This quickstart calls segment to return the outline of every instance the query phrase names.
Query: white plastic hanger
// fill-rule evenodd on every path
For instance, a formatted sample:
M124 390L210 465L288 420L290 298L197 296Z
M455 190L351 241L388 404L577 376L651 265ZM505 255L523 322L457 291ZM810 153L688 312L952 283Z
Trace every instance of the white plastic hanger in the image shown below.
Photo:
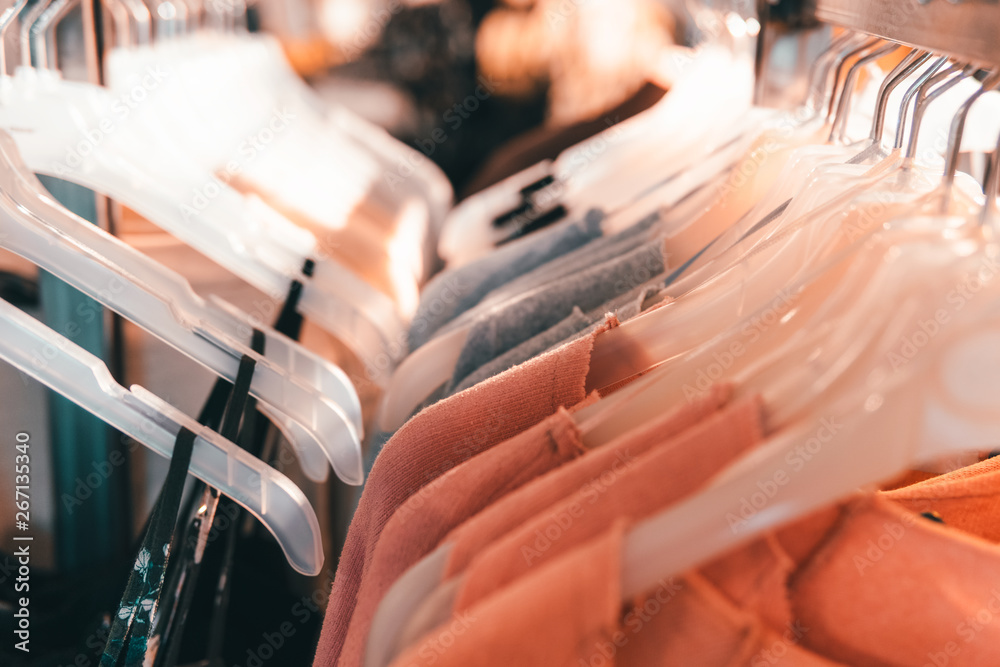
M483 314L501 304L491 303L466 314L443 330L400 364L383 399L379 414L380 429L389 432L397 431L429 394L449 379L470 331L470 324L475 314ZM670 94L671 104L660 103L657 113L665 120L682 114L693 115L690 106L706 105L711 108L716 107L704 98L695 103L687 98L701 88L695 86L696 75L707 75L706 71L716 72L720 67L718 55L710 53L691 77L687 87L681 86ZM684 173L686 167L703 152L682 149L688 144L675 141L673 145L666 145L657 157L666 160L677 154L686 156L668 169L650 167L650 173L644 182L657 178L662 180L664 173ZM488 190L464 202L463 216L475 212L481 214L489 207L489 202L502 200L511 183L520 182L521 177L514 176L494 191ZM464 235L482 221L450 219L447 228L451 232L442 236L442 244L455 243L459 236L469 241ZM700 176L696 179L684 179L670 188L669 196L676 202L682 198L685 190L689 191L710 175L696 169ZM621 151L625 145L636 149L637 138L648 121L640 122L636 116L635 125L626 136L633 137L633 143L616 146ZM707 146L712 149L725 144L730 137L725 133L714 132L715 137ZM692 132L697 139L714 126L709 121L702 121ZM594 161L593 165L580 166L579 176L591 178L591 170L605 163ZM737 98L742 98L737 85L735 91L722 84L714 84ZM579 166L579 158L567 158L565 164ZM719 103L720 108L739 109L739 105ZM539 166L529 170L534 175L540 175L544 170ZM631 203L616 194L614 200L620 204ZM640 192L633 177L630 187L632 192ZM660 198L665 200L668 195L661 193ZM732 67L733 62L721 59ZM735 75L731 72L726 72L731 78Z
M927 291L893 303L893 308L881 307L881 313L866 313L884 326L885 337L877 342L881 357L871 353L842 374L853 373L848 388L815 412L816 416L787 427L750 456L751 465L724 482L635 527L627 539L623 594L629 597L645 589L648 582L683 571L852 492L856 488L882 481L898 473L951 455L993 447L1000 436L1000 310L1000 295L990 283L942 332L896 373L887 360L899 343L897 334L920 330L919 323L939 308L948 290ZM950 290L949 276L961 280L961 274L943 272L941 267L918 262L901 272L901 279L914 282L914 271L929 270ZM751 512L740 506L776 479L775 492ZM965 270L981 268L984 257L980 255L960 264ZM808 452L808 463L794 469L789 462L807 461L794 452ZM925 246L924 259L941 249ZM895 310L898 317L885 317Z
M654 106L561 153L550 166L540 164L530 169L540 177L549 170L556 179L551 188L558 191L558 200L568 208L568 217L577 216L590 209L616 210L656 184L663 176L695 163L726 141L716 128L737 122L749 108L752 92L752 76L748 62L720 50L705 48L691 56L687 49L683 57L690 61L668 95ZM517 190L533 180L515 175L463 201L448 217L439 241L439 253L453 266L460 266L492 250L499 233L491 227L493 220L518 200Z
M170 458L179 429L185 428L197 435L190 465L190 473L234 500L257 518L277 540L290 564L295 570L307 575L316 575L322 570L323 554L319 525L315 514L302 492L285 476L137 385L128 390L116 383L104 364L97 358L6 302L0 300L0 358L59 393L120 431L161 455Z
M810 204L810 189L806 188L795 202L801 206L800 212L788 215L787 229L761 243L760 249L750 248L696 289L658 311L628 323L633 331L643 330L643 345L652 344L649 359L668 361L629 388L629 392L619 393L580 411L579 420L592 423L598 413L613 417L605 425L589 429L592 438L607 440L615 430L612 422L620 424L636 418L634 410L652 412L680 376L691 381L683 369L692 365L685 360L696 350L715 345L729 331L733 321L743 321L746 314L769 308L772 316L789 308L789 287L811 272L816 263L829 256L838 245L871 235L878 228L871 223L856 232L843 233L842 221L869 198L868 205L887 212L889 204L914 209L930 187L932 196L939 188L932 182L897 183L895 177L906 162L890 159L889 170L870 176L865 174L866 168L844 166L849 178L832 178L828 174L816 179L818 187L840 187L841 193L817 207ZM610 378L595 373L598 361L612 359L618 342L628 340L627 336L617 337L623 326L599 338L592 360L591 382L600 387ZM942 94L958 82L957 68L943 73L936 79L924 73L912 89L928 89L943 80L935 96ZM731 342L753 341L761 323L747 318L747 328ZM642 391L642 395L625 409L615 404L627 400L625 394ZM909 191L919 184L921 188L915 202ZM917 125L927 102L918 106ZM653 317L669 309L671 318ZM872 198L870 193L880 186L880 197ZM669 327L669 338L662 338L664 326ZM961 186L969 186L969 179L962 179Z
M787 271L808 269L809 261L797 264L811 255L785 252L773 246L760 256L752 246L741 250L742 260L730 260L726 272L719 267L716 274L681 299L659 310L635 319L599 339L593 354L590 380L598 387L648 369L635 367L629 368L619 362L621 345L634 349L638 344L645 352L645 358L658 361L670 359L691 349L692 342L711 338L727 327L731 318L745 312L752 312L775 299L782 286L795 279ZM805 182L813 182L809 187L801 187L782 217L790 222L815 218L815 211L827 211L826 216L836 216L849 209L842 208L852 203L851 187L869 188L896 172L890 171L873 181L865 175L869 167L833 166L810 173ZM953 77L955 71L948 70L931 79L930 85L949 77L937 94L942 94L959 82L962 77ZM824 251L824 243L807 234L800 236L807 252ZM905 200L911 196L905 187L901 190L892 180L888 185ZM785 275L787 279L767 281L766 262L771 265L772 276ZM883 207L900 197L887 195L889 200L877 200ZM773 224L770 235L783 228L781 224ZM852 148L841 154L845 157L857 151ZM673 286L667 291L677 293L681 286ZM791 175L785 175L784 182L794 181ZM768 204L758 210L762 213L772 206ZM738 281L733 278L736 274L746 276ZM895 160L897 170L905 163ZM715 303L703 309L699 304ZM750 225L742 225L742 232Z
M359 484L363 481L359 439L362 427L360 403L353 386L343 372L268 327L257 327L265 336L265 355L254 353L246 344L254 327L234 307L211 309L181 277L149 260L131 248L56 204L19 159L12 139L0 131L0 209L4 218L2 245L77 287L99 302L131 320L221 376L234 381L241 356L254 358L256 365L250 392L261 400L260 408L280 426L301 458L303 471L318 482L326 478L328 461L346 483Z
M194 194L213 182L200 174L162 168L147 148L153 146L140 131L142 106L91 85L64 81L54 72L20 68L15 76L0 80L0 127L11 132L24 158L33 171L63 178L100 192L129 207L278 300L287 293L293 279L304 283L299 311L346 342L366 362L381 369L405 333L393 303L354 274L319 256L314 237L259 202L234 198L225 189L194 217L189 210ZM308 258L316 260L315 272L310 280L301 271ZM385 382L378 373L372 379Z
M660 577L673 575L850 494L856 489L955 454L994 448L1000 436L1000 288L989 276L996 277L1000 247L959 231L952 220L941 218L935 231L927 215L913 220L910 230L898 221L859 255L841 257L850 264L844 286L810 317L829 333L820 348L805 339L791 348L774 350L782 357L781 368L762 365L741 374L744 391L763 390L770 429L776 433L769 441L725 471L707 490L637 525L626 538L623 595L628 599ZM975 276L980 289L956 302L955 285L960 285ZM914 132L919 128L919 117L931 96L925 96L917 101ZM917 336L921 342L905 352L900 344ZM956 152L960 145L952 128L951 149ZM975 216L965 220L967 233ZM995 75L986 84L996 85Z
M157 94L157 106L163 108L162 120L170 135L205 166L218 171L234 161L241 162L240 178L278 197L308 219L335 230L344 226L355 206L370 193L387 169L366 149L336 130L326 118L315 112L315 103L299 94L303 85L288 69L283 57L276 62L276 47L270 40L231 35L200 33L183 39L158 42L146 48L117 50L107 60L108 79L115 91L127 92L150 67L169 73ZM423 205L423 194L402 178L403 184L377 190L392 199L383 206L412 228L415 240L393 258L394 272L409 264L413 275L409 286L399 277L394 282L403 316L409 315L416 304L416 280L421 280L428 267L423 251L416 253L428 231L428 207ZM260 134L277 114L294 119L267 136L266 145L250 159L241 159L247 137Z

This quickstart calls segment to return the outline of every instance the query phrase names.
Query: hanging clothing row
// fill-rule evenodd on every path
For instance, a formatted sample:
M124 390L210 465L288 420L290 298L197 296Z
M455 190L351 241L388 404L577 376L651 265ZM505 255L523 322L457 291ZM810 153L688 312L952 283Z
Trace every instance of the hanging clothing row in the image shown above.
M981 665L998 660L997 583L990 564L1000 558L992 517L1000 489L993 452L1000 440L996 224L1000 176L996 89L1000 82L996 48L975 40L966 58L961 32L939 34L922 49L865 34L867 21L893 2L845 3L856 20L811 67L808 98L790 113L752 107L751 64L736 50L677 53L686 62L668 95L646 112L458 204L444 224L439 249L449 266L426 285L408 334L409 352L388 384L369 458L370 470L339 561L314 666L408 667L414 665ZM960 13L965 25L1000 27L995 8L963 3L933 10ZM963 154L991 155L983 183L958 169ZM733 35L750 33L747 22L729 21Z
M294 73L274 39L246 32L243 3L108 1L114 38L104 63L106 86L65 80L53 37L72 0L18 0L0 16L0 41L19 39L23 62L10 72L0 50L0 245L49 272L211 372L216 382L195 419L138 385L126 388L98 356L0 300L0 357L171 462L99 635L101 667L228 663L238 597L235 572L256 558L260 604L277 619L260 650L235 651L246 664L265 663L326 603L315 667L666 665L984 665L1000 658L1000 543L993 517L1000 491L1000 293L993 278L1000 274L1000 112L1000 12L995 5L883 0L817 0L817 17L840 25L828 48L809 65L807 95L793 111L756 107L753 53L761 21L705 5L694 21L714 38L698 48L669 48L672 85L651 107L453 206L451 186L432 163L350 112L325 105ZM267 317L197 294L188 279L59 205L37 178L60 178L110 198L268 296ZM305 486L332 483L362 487L339 559L323 547L332 528L317 516ZM282 572L319 576L329 556L337 565L320 594L296 600ZM305 481L300 486L273 463L287 441ZM319 330L337 353L303 344L305 326ZM909 18L885 25L887 7Z

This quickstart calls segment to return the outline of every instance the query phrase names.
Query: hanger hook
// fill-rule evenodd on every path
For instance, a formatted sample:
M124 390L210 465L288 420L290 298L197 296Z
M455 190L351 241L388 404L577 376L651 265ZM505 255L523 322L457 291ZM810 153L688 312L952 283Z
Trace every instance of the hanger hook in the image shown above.
M1000 195L1000 137L999 135L997 145L988 164L983 186L985 197L985 202L981 214L981 224L985 226L989 221L1000 222L1000 203L997 202Z
M831 96L835 94L835 78L831 81L832 72L841 61L849 56L850 52L869 38L865 35L858 33L848 33L848 38L841 42L838 48L826 54L823 63L817 70L816 88L810 101L817 114L829 105Z
M1000 83L1000 70L992 70L980 86L959 108L953 118L949 134L948 148L945 155L944 182L948 187L952 186L955 179L965 125L971 108L982 95L996 88Z
M33 62L36 58L33 58L33 40L32 38L35 25L52 0L38 0L26 14L21 22L20 31L21 53L21 63L24 68L32 68Z
M887 43L861 57L851 66L845 78L844 88L839 100L829 137L829 142L832 143L838 134L842 140L846 130L846 121L849 111L851 98L853 94L857 79L862 69L879 58L903 47L892 43Z
M876 107L873 117L873 122L870 137L873 146L880 146L882 141L887 108L889 97L899 84L911 75L930 59L931 53L917 49L913 49L886 77L880 86L876 101Z
M114 25L115 41L116 46L120 48L126 48L132 44L131 15L129 9L123 0L104 0L109 12Z
M818 111L823 105L827 79L831 68L839 53L845 48L858 40L859 34L846 30L842 35L834 39L831 43L816 59L810 67L805 105Z
M912 125L906 155L910 159L915 157L920 128L924 114L929 105L939 98L945 93L973 73L976 68L971 65L966 65L959 70L960 66L957 62L944 72L928 80L919 90L912 118ZM931 90L935 85L939 86Z
M38 67L44 69L57 69L58 64L57 60L56 27L76 4L80 0L55 0L41 15L32 29L35 41L35 53L38 60Z
M905 134L906 113L910 102L922 85L937 73L948 61L947 57L939 57L924 71L904 93L900 105L896 130L893 147L897 149L902 148Z
M863 44L849 51L838 63L834 71L833 82L833 92L829 99L826 116L828 121L832 122L834 115L838 98L838 94L841 90L840 83L843 73L845 65L853 58L869 50L881 41L879 38L868 38Z
M6 59L5 51L6 37L8 30L14 21L24 9L28 0L17 0L14 4L6 9L0 16L0 75L7 76Z

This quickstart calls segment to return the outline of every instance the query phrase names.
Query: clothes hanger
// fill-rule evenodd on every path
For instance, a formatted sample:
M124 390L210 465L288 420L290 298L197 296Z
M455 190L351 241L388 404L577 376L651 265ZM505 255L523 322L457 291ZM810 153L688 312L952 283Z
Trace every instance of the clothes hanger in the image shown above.
M193 352L200 362L224 376L235 369L236 360L245 355L256 358L263 371L256 379L256 394L268 403L263 407L283 426L303 458L303 467L310 478L326 479L326 459L337 460L341 473L358 480L352 453L362 425L359 401L354 389L342 371L267 327L261 327L268 359L258 356L245 344L254 328L247 315L220 301L211 309L179 276L157 265L92 225L86 224L55 203L22 162L13 143L5 133L0 139L8 196L18 205L13 208L12 233L34 225L36 234L48 235L50 244L62 242L79 255L61 266L31 242L22 250L74 283L73 275L65 275L65 267L88 259L117 275L107 281L97 280L91 293L114 309L129 308L146 319L138 321L188 355ZM24 24L22 39L30 32L38 54L47 51L39 40L51 25ZM53 5L40 14L40 23L50 11L57 17L65 8ZM132 304L122 298L127 288L135 292ZM343 450L338 453L337 437L331 434L341 432ZM305 404L316 406L319 412L301 406Z
M54 72L20 68L15 77L5 77L0 92L0 125L12 131L24 158L32 170L70 180L107 195L141 214L278 300L295 280L303 285L299 311L345 341L374 368L386 368L383 359L403 334L393 303L351 273L320 257L314 238L259 202L240 200L232 207L233 200L221 192L197 217L197 224L185 217L182 205L210 181L199 181L199 175L162 168L155 176L147 170L157 165L143 149L154 145L134 134L141 125L143 105L132 108L103 89L91 85L64 81ZM149 25L139 8L128 7L134 26L130 30L141 44ZM312 278L302 274L307 258L315 261ZM74 148L80 145L93 150L87 154ZM384 376L372 378L384 383Z
M531 172L541 178L550 175L555 179L548 189L559 191L559 200L568 210L568 218L578 217L592 208L617 208L656 184L663 168L672 172L681 164L693 164L719 143L717 127L737 122L749 107L752 96L752 76L748 62L720 49L705 48L698 52L664 98L654 106L561 153L550 166L536 165ZM497 232L492 226L493 220L521 201L520 189L531 185L527 175L510 178L467 199L454 208L441 233L439 252L448 262L449 267L460 266L492 250L497 239L509 235L508 231ZM675 131L678 127L686 128L682 134Z
M325 234L319 221L335 232L350 216L353 194L330 200L331 185L348 187L359 196L376 175L371 157L338 137L312 109L316 104L305 104L282 92L288 86L268 75L277 60L287 66L279 46L265 38L252 38L241 32L222 35L202 31L182 40L155 43L144 49L118 49L108 55L106 66L111 87L123 93L132 89L150 67L168 73L166 82L157 90L157 105L148 111L156 118L157 136L165 134L178 144L172 148L209 171L222 172L225 183L254 181L292 194L281 210L282 216L297 215L298 205L303 205L316 235ZM400 205L400 229L411 235L393 246L391 286L384 289L394 290L397 304L391 303L382 293L354 277L355 291L348 295L356 307L372 309L370 304L379 304L374 316L407 318L417 302L416 284L406 271L418 277L429 264L415 255L412 248L420 246L423 221L413 196ZM266 146L248 158L243 153L247 136L255 136L274 119L275 109L292 118L282 131L274 133ZM383 238L367 241L373 260L356 259L355 269L376 264L386 245ZM314 276L336 294L344 282L343 272L327 276L321 268ZM403 322L388 322L382 334L392 350L397 347ZM350 234L362 240L366 225L352 223ZM285 80L296 79L298 93L304 86L289 68ZM372 365L384 355L385 349L368 356ZM229 197L237 196L225 187ZM300 165L310 166L305 173Z
M768 238L783 219L787 219L792 198L806 192L807 184L816 182L817 169L842 155L838 149L831 147L828 153L806 153L804 157L808 162L798 161L792 156L777 180L779 186L771 190L757 205L729 230L719 237L711 249L691 265L685 275L665 288L654 298L649 301L647 308L666 299L678 299L711 278L744 259L756 243ZM870 134L870 145L847 163L860 163L871 157L887 158L890 154L881 148L886 104L889 95L899 82L911 74L930 57L929 53L921 54L914 50L888 75L881 85L876 100L876 109ZM813 65L811 92L804 109L818 107L816 100L825 98L822 88L815 85L819 68ZM852 67L852 72L865 64L862 59ZM835 44L828 53L834 53L839 46ZM809 175L802 175L801 170L809 171Z
M449 330L443 331L400 364L384 397L379 416L380 429L386 432L394 432L407 420L432 390L448 381L469 332L469 327L456 327ZM607 356L616 361L623 357L617 347ZM873 43L868 39L865 44L870 47ZM847 46L857 48L852 41ZM600 350L595 345L595 354Z
M620 341L626 340L621 332L636 329L655 321L661 322L665 325L671 325L669 339L662 337L667 334L651 335L649 340L654 346L674 344L676 352L671 353L661 350L648 356L652 359L666 359L682 350L687 349L683 342L678 339L679 335L687 335L693 345L711 336L705 332L709 319L704 314L700 313L692 321L689 317L686 325L678 321L677 314L673 311L680 307L680 301L670 305L661 312L649 313L644 322L640 319L634 320L614 331L608 332L597 340L592 358L590 382L596 387L601 386L610 378L615 376L601 377L602 359L612 360L617 359L620 366L624 357L614 351L616 339ZM904 97L902 105L905 108L912 95L931 78L943 61L939 61L930 70L919 77L917 81ZM611 412L615 402L621 398L613 396L583 411L586 415L607 409ZM845 196L842 192L838 199L826 205L826 209L834 213L839 212L853 197L852 193ZM746 253L738 253L738 258L727 265L732 270L741 270L746 273L743 263L746 259ZM787 283L778 282L774 287L765 287L761 293L767 295L782 294L782 285ZM666 368L655 371L644 381L653 383L657 377L667 375ZM724 287L726 278L721 271L711 276L714 281ZM727 327L727 320L723 319L717 321L715 330L722 331ZM862 179L859 184L869 188L873 185L870 179ZM610 431L604 430L601 437L607 438L611 435ZM815 215L807 205L804 209L808 215ZM625 343L631 350L635 344L632 340ZM888 167L893 168L899 167L898 163L890 163ZM786 213L786 217L795 220L797 216L792 216ZM736 291L733 296L743 298ZM603 368L614 368L605 363ZM799 197L800 203L807 198ZM660 320L647 319L651 316ZM645 370L636 368L635 372ZM671 316L668 323L667 315Z
M194 293L186 281L58 205L18 158L16 147L8 135L0 131L0 183L5 194L0 201L0 208L5 216L3 246L53 273L221 376L233 382L241 357L250 357L257 363L250 392L260 400L260 408L280 426L302 460L303 471L313 480L324 480L331 464L345 482L359 484L363 478L360 453L361 409L356 392L344 372L269 328L252 326L247 315L212 307ZM245 343L255 329L264 335L266 356L256 353Z
M474 313L467 314L402 361L394 374L380 409L379 424L383 431L392 432L399 428L434 389L446 383L450 377L469 332L469 326L475 314L488 310L490 305L485 305ZM656 123L673 127L684 126L690 129L695 142L706 134L717 134L709 131L710 125L703 120L696 123L690 118L667 122L672 114L687 117L698 115L687 102L697 97L701 100L693 105L696 110L701 104L716 109L715 104L706 100L701 82L706 72L717 71L721 62L733 67L731 59L719 58L717 54L711 53L700 66L694 66L687 85L678 84L670 93L671 104L657 109ZM666 162L673 156L670 173L681 173L685 165L697 158L699 152L678 148L676 140L663 158ZM458 206L467 206L469 210L483 209L473 197ZM626 136L649 144L649 138L641 138L638 130L632 129ZM741 89L738 85L722 92L742 99ZM719 105L731 110L739 110L740 106L719 100ZM452 242L447 235L450 222L442 234L441 244L446 245ZM499 198L498 193L485 192L483 198ZM642 122L637 121L636 126L641 129L651 120L647 118ZM466 224L458 221L452 229L459 230ZM579 159L567 158L569 164L576 164ZM685 157L678 162L676 155L686 153ZM726 86L714 86L712 90L723 90ZM687 184L694 187L698 182Z
M810 140L823 130L814 129L818 115L810 116L808 102L796 112L779 118L774 129L764 129L741 160L736 160L732 171L725 171L718 185L724 196L711 201L696 216L682 209L671 213L667 225L672 231L668 238L668 251L678 252L686 267L686 276L690 276L744 239L749 231L765 224L772 225L784 215L782 211L810 179L814 170L839 161L846 150L830 143L816 143ZM898 47L888 44L881 46L868 42L841 55L841 64L855 56L860 56L848 72L845 85L848 94L842 95L838 109L848 99L858 72L862 67ZM683 286L673 283L648 305L662 301L663 297L684 293ZM745 165L756 166L752 179L740 178ZM741 198L743 203L734 206L726 202L726 197ZM733 223L727 222L745 208L743 213ZM737 188L744 188L744 192L735 194Z
M277 108L294 117L294 122L268 142L267 149L241 166L240 180L272 192L313 221L338 229L366 190L384 198L384 210L412 218L415 204L424 201L424 189L411 187L427 181L418 179L409 184L403 179L381 188L379 176L390 167L395 170L397 164L374 160L371 150L364 150L353 140L347 139L318 110L322 105L291 70L276 42L271 38L251 36L242 31L223 35L198 34L175 43L154 43L150 49L118 51L109 55L108 77L113 89L128 90L130 78L152 65L174 73L167 88L182 86L199 93L186 96L170 116L192 136L184 149L198 155L201 149L206 166L222 169L234 155L236 143L225 154L206 150L221 138L214 124L210 132L183 118L196 111L195 121L224 124L234 112L246 114L255 109L264 122ZM411 269L422 280L426 267L423 260ZM332 186L343 192L331 203L329 192ZM432 201L430 208L440 210L441 201ZM212 80L206 80L205 71L212 71ZM243 137L223 131L222 136ZM437 198L437 187L428 192ZM308 172L302 169L301 164L309 164ZM209 85L216 90L205 93Z
M882 365L883 381L873 385L853 382L853 392L822 408L839 430L816 445L819 419L808 419L784 430L764 445L753 469L637 526L628 536L625 551L623 590L628 597L646 588L654 571L657 577L677 573L837 499L856 488L884 480L893 474L948 455L995 445L997 432L995 390L990 381L996 377L997 316L995 290L991 290L992 314L975 304L979 327L966 326L961 335L946 335L947 340L934 340L916 363L902 373L905 383ZM756 483L771 479L765 473L778 474L795 447L808 447L807 452L818 450L807 466L789 478L762 511L740 517L740 499L760 491ZM975 386L971 393L955 385L958 378ZM724 519L737 516L738 532ZM897 302L916 310L920 304L910 301ZM930 369L923 359L931 359L940 366ZM971 322L963 313L958 319L968 326ZM929 294L934 300L945 295L938 292Z
M708 318L696 303L711 303L713 293L724 299L739 299L732 302L733 306L755 310L751 302L744 302L739 290L746 290L720 272L687 294L699 293L701 301L692 301L688 296L665 307L636 318L603 335L595 342L588 381L590 388L599 388L648 369L634 366L634 362L645 359L658 361L670 359L688 349L690 344L710 336L707 332L725 330L726 324L723 319ZM871 171L843 166L830 168L844 174L845 180L830 181L831 170L822 171L818 177L813 176L814 191L835 192L835 198L808 196L809 188L804 188L783 213L783 219L795 221L802 215L809 215L817 203L850 201L853 197L850 183L860 178L856 186L871 188L903 164L894 159ZM772 288L763 287L757 297L771 299L768 295L781 294L782 281ZM637 346L645 351L645 356L622 357L621 346L634 351ZM731 275L735 270L743 275L747 271L730 258ZM781 226L770 223L771 232L780 230ZM761 280L761 276L748 276L745 280ZM688 312L688 317L678 319L680 312ZM674 286L671 291L676 295L681 288ZM775 251L776 261L783 258ZM824 210L830 210L832 205L826 204ZM834 183L840 184L837 188L829 188Z
M855 292L852 319L853 351L845 356L840 348L838 369L829 365L838 350L832 347L799 375L811 375L813 391L798 401L791 392L802 390L796 381L762 388L771 410L767 421L775 434L761 449L726 471L712 488L637 526L627 538L624 590L630 596L647 583L650 572L677 572L847 494L855 488L878 482L897 472L956 452L990 448L997 436L995 394L989 385L998 376L990 370L999 363L996 344L1000 329L1000 301L997 286L987 280L980 291L958 309L943 310L953 278L977 274L995 260L997 247L989 242L971 248L969 238L939 231L911 248L880 255L872 288ZM814 455L807 464L786 477L766 506L733 515L731 499L769 474L787 470L786 448L805 444ZM914 331L924 331L929 342L900 363L899 338ZM814 428L821 412L836 428L824 430L821 443ZM929 311L939 327L933 337L919 327ZM896 295L891 309L878 297L880 288ZM653 549L666 563L661 569L648 561ZM691 511L697 511L701 530L694 535ZM717 526L719 517L732 519L723 531ZM919 117L914 117L914 130L919 128ZM949 317L942 324L940 311Z
M764 129L743 159L737 161L738 165L757 164L753 178L743 179L734 186L725 187L717 200L698 217L686 219L674 229L667 241L667 253L679 263L687 262L709 243L746 216L773 186L780 181L781 167L804 151L808 154L816 151L815 145L825 143L819 139L827 125L818 119L814 122L796 123L794 119L779 119L777 129ZM879 40L867 39L859 46L848 48L834 70L833 86L838 87L845 64L872 52L885 52L879 46ZM822 150L820 160L826 159L827 150ZM834 99L831 95L829 105L834 110ZM832 113L826 122L832 124Z
M234 500L256 517L276 539L292 567L303 574L316 575L321 571L323 556L318 520L304 495L287 477L196 422L138 385L126 389L117 384L104 364L99 359L6 302L0 302L0 355L4 360L160 455L170 458L177 434L182 427L196 433L197 439L191 461L190 473Z
M55 34L55 29L59 22L77 5L79 0L55 0L40 16L38 20L32 28L36 41L40 43L35 52L38 59L37 66L42 69L58 69L58 61L57 42Z

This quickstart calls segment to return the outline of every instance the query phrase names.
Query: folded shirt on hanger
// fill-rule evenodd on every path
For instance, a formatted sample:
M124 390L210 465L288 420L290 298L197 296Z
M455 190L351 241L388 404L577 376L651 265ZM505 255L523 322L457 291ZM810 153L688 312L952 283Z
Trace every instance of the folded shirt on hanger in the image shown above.
M471 389L439 402L413 417L389 440L374 463L350 527L337 570L314 665L334 665L340 653L363 576L369 566L382 529L398 507L421 488L460 463L518 434L553 414L558 408L576 405L586 397L585 386L590 357L598 332L534 359Z
M543 230L526 238L505 246L476 261L458 268L442 272L429 281L422 292L419 306L409 331L408 340L410 353L417 350L435 335L442 327L479 303L492 291L557 258L600 238L603 215L597 211L590 211L583 219Z
M438 627L401 652L391 665L547 665L614 664L741 665L770 664L811 665L908 665L941 664L965 666L995 664L1000 657L1000 576L1000 546L908 510L892 499L895 494L908 502L927 502L929 487L938 486L930 495L957 514L974 515L984 496L992 496L998 464L990 461L934 480L896 491L864 494L800 520L684 576L671 579L623 609L620 593L622 519L612 524L602 534L448 618L465 622L459 633L452 624ZM447 649L443 649L442 632L449 632Z
M471 608L475 603L597 535L617 518L638 519L658 511L695 491L716 473L758 444L762 438L760 403L756 398L742 400L724 408L666 442L653 447L609 478L609 484L564 488L565 496L548 507L539 507L513 530L486 546L472 561L462 575L462 582L456 593L454 609L459 611Z
M433 549L448 531L507 493L585 453L580 433L568 411L560 406L551 416L516 436L496 445L453 468L422 488L399 507L383 528L370 563L363 577L340 658L340 665L361 664L371 622L378 604L394 581L408 568Z
M588 488L598 491L609 486L605 482L617 479L622 459L634 462L651 450L664 446L717 413L727 405L731 391L729 386L717 386L689 402L667 409L662 417L619 436L609 443L509 494L448 533L442 541L451 546L443 575L446 580L464 571L475 557L489 545L528 521L542 509L552 506L572 493Z
M453 377L463 378L492 360L562 321L577 308L585 312L600 307L605 303L636 288L666 271L667 265L662 241L657 240L643 245L623 256L604 262L510 301L477 320L472 326L453 372Z
M652 664L709 667L754 667L761 662L796 667L828 667L839 664L809 653L750 615L737 609L696 575L664 581L662 587L627 606L621 602L622 541L628 523L620 519L602 534L462 613L456 614L447 625L426 635L419 643L406 650L391 663L393 667L420 665L466 666L519 665L530 667L577 667L587 665L643 666Z
M581 336L588 335L605 320L608 315L613 315L618 321L623 323L642 313L642 308L649 296L658 293L658 288L640 288L640 289L616 298L585 314L576 306L569 316L555 325L531 338L493 359L460 380L454 377L444 388L439 396L447 396L469 388L489 378L545 352L572 341ZM669 301L663 301L654 307L659 307Z

